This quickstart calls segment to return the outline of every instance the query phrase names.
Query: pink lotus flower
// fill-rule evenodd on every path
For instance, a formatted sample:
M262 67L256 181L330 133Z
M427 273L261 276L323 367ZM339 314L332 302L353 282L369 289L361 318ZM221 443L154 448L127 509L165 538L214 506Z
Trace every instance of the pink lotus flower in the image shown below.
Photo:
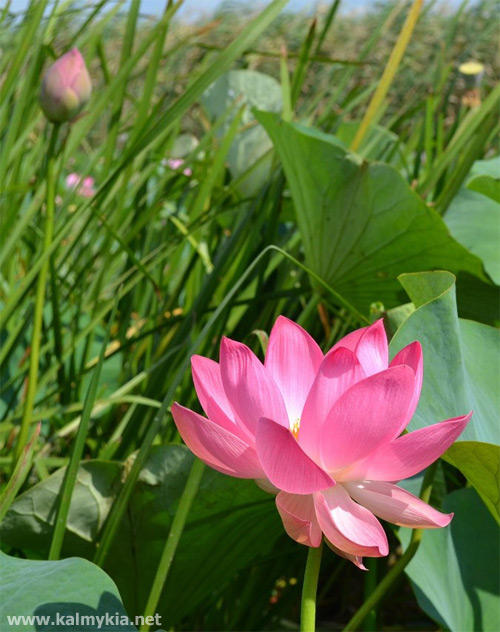
M94 178L88 176L83 178L79 174L75 173L70 173L66 178L66 187L69 189L76 189L77 193L83 197L89 198L95 196Z
M42 81L40 95L40 104L47 118L54 122L63 122L72 120L83 108L90 99L91 89L91 81L83 58L77 48L73 48L61 57L45 71Z
M276 494L276 504L286 531L292 539L311 547L319 547L323 534L331 548L363 569L362 556L378 557L388 555L388 541L384 530L375 516L399 525L416 528L446 527L453 515L441 513L393 483L418 473L432 463L455 441L470 419L472 413L401 435L416 410L422 384L423 364L420 342L415 342L402 349L389 364L387 340L382 320L346 335L325 356L313 339L297 324L280 316L272 329L264 365L245 344L222 338L219 364L205 357L192 356L192 373L197 394L208 419L176 403L171 408L179 433L193 453L212 468L231 476L254 479L263 488Z

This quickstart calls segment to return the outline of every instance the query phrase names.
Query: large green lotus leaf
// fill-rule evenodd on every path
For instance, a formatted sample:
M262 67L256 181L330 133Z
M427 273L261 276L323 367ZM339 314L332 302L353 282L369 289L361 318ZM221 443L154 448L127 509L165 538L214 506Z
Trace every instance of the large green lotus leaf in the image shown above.
M496 520L500 525L500 490L499 486L500 476L500 446L480 442L458 441L445 452L444 458L460 470L477 490L485 503Z
M91 544L96 538L103 525L120 484L121 467L119 463L100 461L87 461L80 466L70 508L65 539L65 555L91 556L93 549ZM64 475L64 469L60 469L43 481L19 496L12 505L0 525L0 538L11 546L45 557L48 552L52 535L57 500Z
M487 281L481 261L453 239L443 221L408 185L401 175L392 167L382 164L362 162L339 147L337 141L303 127L281 121L272 113L260 112L256 115L270 136L281 159L295 205L299 229L301 233L307 264L335 290L360 310L368 314L371 302L382 301L387 309L403 302L404 298L397 280L399 273L441 268L466 272Z
M444 419L474 411L473 419L461 436L462 440L500 444L500 429L497 418L497 413L500 403L498 384L500 349L500 331L486 325L457 318L454 277L450 272L436 271L400 275L400 281L416 308L397 330L390 344L391 356L415 339L422 343L424 362L424 378L421 396L417 410L410 425L410 429L420 428Z
M173 625L194 609L203 600L220 593L236 574L256 560L271 555L276 540L284 533L272 497L258 488L254 482L230 478L207 468L205 472L181 539L161 601L160 612L169 625ZM142 614L164 545L193 461L192 455L183 445L154 447L141 474L105 565L105 569L116 581L128 610L134 614ZM115 462L89 461L81 465L70 511L63 552L65 556L77 553L90 558L93 554L95 535L105 519L116 493L123 467ZM13 504L0 527L0 537L6 543L42 556L46 554L53 522L56 497L62 478L62 472L58 471L20 496Z
M500 155L491 158L482 160L475 161L471 169L470 173L470 177L482 176L486 175L495 178L499 178L500 172Z
M478 631L485 632L497 632L500 628L499 569L499 534L497 525L474 490L467 488L450 493L444 500L442 510L446 512L454 512L454 518L446 529L425 530L418 552L406 568L406 572L412 582L419 605L426 613L452 632ZM400 529L401 540L406 545L410 538L410 529Z
M252 70L232 70L220 77L206 90L201 101L213 120L222 116L232 107L244 104L247 106L244 111L242 121L242 130L237 135L230 148L227 159L232 176L237 178L249 171L242 179L239 185L240 190L246 195L252 195L265 181L269 174L271 163L271 156L264 159L255 168L249 169L271 149L272 144L264 130L256 123L252 108L256 107L275 112L280 112L282 108L282 92L280 84L271 76ZM233 117L229 116L221 128L221 135L226 132Z
M498 378L500 366L500 331L486 325L458 318L456 308L454 278L450 273L438 271L401 275L400 280L416 308L399 327L390 343L391 356L415 339L422 343L424 362L424 376L421 396L417 410L409 426L412 430L473 411L473 418L457 441L464 443L462 448L451 449L450 460L473 484L497 518L498 498L500 494L500 481L495 474L499 465L500 428L498 422L498 411L500 404L500 393L498 387Z
M27 632L49 630L56 632L86 632L90 630L106 630L119 632L136 629L130 622L122 604L118 590L112 580L98 567L86 560L78 558L70 558L58 561L43 561L13 558L0 552L0 629L4 632ZM38 620L19 619L15 622L11 617L24 617L46 617Z
M500 285L500 203L479 191L462 188L451 202L444 218L444 220L454 238L483 260L486 271L496 283ZM482 179L493 180L490 176L478 176ZM478 178L474 178L470 184L474 184Z
M473 191L475 191L484 195L499 203L500 203L500 178L487 175L480 175L472 178L467 184L467 188Z

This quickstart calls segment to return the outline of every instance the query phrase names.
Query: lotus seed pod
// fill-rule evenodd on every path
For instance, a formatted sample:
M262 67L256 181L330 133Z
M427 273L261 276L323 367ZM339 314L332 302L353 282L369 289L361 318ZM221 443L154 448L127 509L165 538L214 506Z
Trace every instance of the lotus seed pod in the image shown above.
M45 71L42 81L40 95L40 104L45 114L50 121L59 123L73 120L90 99L91 89L91 81L83 58L77 48L73 48L61 57Z
M466 87L470 89L471 88L478 87L481 83L484 73L484 65L478 61L470 60L459 65L459 71L465 81Z

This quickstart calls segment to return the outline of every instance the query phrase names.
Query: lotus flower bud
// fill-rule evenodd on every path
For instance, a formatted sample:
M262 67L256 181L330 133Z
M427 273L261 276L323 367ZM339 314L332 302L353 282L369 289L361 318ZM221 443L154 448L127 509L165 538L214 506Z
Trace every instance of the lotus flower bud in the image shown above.
M47 118L53 122L63 122L72 120L83 108L89 100L91 92L91 81L83 58L77 48L73 48L61 57L45 71L42 81L40 95L40 104Z

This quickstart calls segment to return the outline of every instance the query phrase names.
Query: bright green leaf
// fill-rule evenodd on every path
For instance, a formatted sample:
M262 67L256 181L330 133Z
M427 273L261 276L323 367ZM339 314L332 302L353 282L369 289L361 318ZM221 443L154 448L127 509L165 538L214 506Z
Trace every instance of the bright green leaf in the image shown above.
M486 175L482 175L473 178L467 183L467 188L488 197L497 202L500 203L500 178L496 178Z
M443 458L458 468L476 489L496 520L500 525L500 446L472 441L458 441L448 449Z
M402 272L441 268L457 271L465 271L486 281L480 260L451 238L443 221L408 185L397 171L386 165L361 162L338 146L338 140L297 125L281 122L274 114L259 112L257 117L271 137L282 161L295 205L298 225L302 236L307 265L341 295L366 314L372 301L380 301L388 308L401 304L403 296L396 277Z
M445 419L465 414L472 410L473 418L461 436L462 440L478 441L500 445L500 430L497 420L497 412L500 406L500 395L498 387L500 348L500 331L486 325L457 318L454 278L451 273L436 271L401 275L400 281L417 308L398 329L390 344L391 356L415 339L422 343L424 362L424 378L422 392L417 410L410 424L410 429L417 429Z
M452 201L444 219L453 237L472 252L482 259L486 270L496 284L500 284L500 203L476 191L462 188Z
M418 552L407 567L406 572L412 582L420 607L429 615L452 632L478 631L485 632L497 632L500 624L499 573L499 546L498 527L473 489L461 489L450 494L445 498L442 509L446 512L455 512L450 527L425 531ZM401 540L406 544L410 537L409 529L400 529Z
M447 272L428 272L424 273L401 275L400 280L416 307L399 328L391 341L390 350L392 355L414 340L419 340L422 345L424 361L424 377L422 391L418 407L408 429L412 430L473 411L472 419L456 443L447 454L451 455L449 459L469 480L476 488L496 518L498 514L499 482L494 473L498 472L500 453L498 447L500 440L497 412L500 406L500 395L498 387L498 376L500 372L500 331L486 325L458 318L456 310L454 276Z

